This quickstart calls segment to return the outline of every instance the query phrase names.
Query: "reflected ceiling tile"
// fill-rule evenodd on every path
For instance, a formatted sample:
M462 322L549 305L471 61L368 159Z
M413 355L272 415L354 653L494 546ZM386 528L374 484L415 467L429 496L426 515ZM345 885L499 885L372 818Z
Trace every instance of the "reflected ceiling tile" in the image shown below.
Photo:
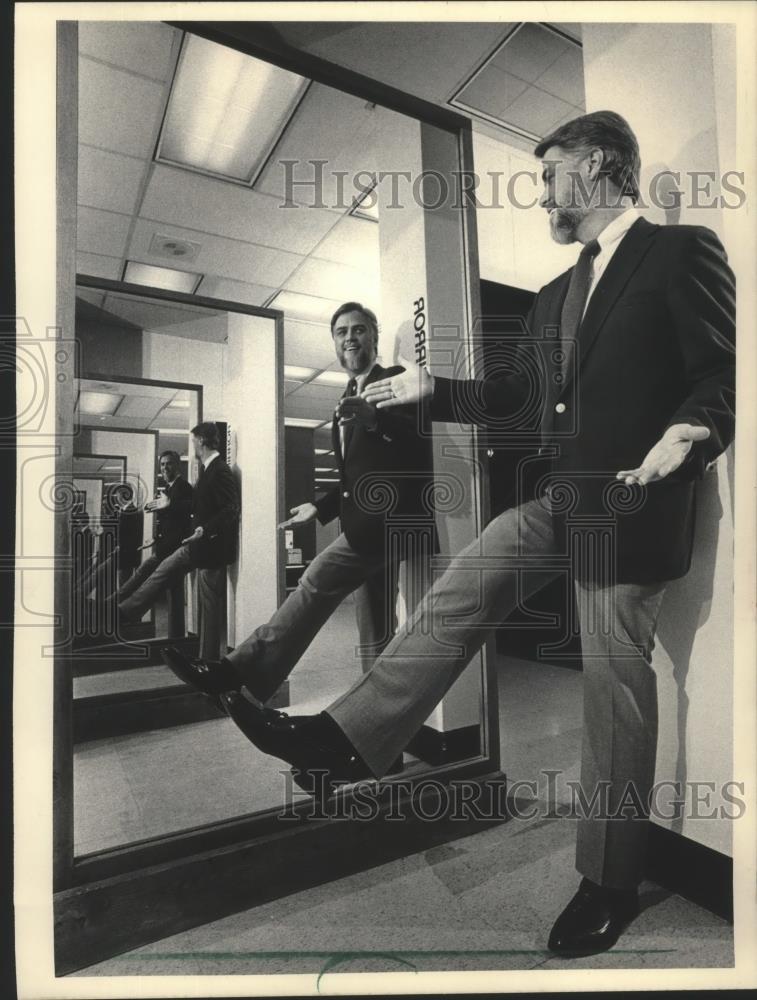
M77 252L76 259L76 265L77 273L89 275L95 277L116 280L120 280L123 266L123 257L111 257L83 252Z
M350 265L355 268L378 274L379 260L379 231L377 226L364 223L361 219L346 216L336 224L313 252L313 257Z
M238 303L247 305L262 306L276 290L274 287L254 284L206 275L200 283L197 294L208 297L220 299L232 303Z
M250 243L306 254L329 232L335 221L333 213L295 206L285 207L280 200L227 182L159 164L155 166L145 192L140 214L145 219L162 220L175 226L180 226Z
M185 229L172 225L139 219L135 227L129 250L130 257L147 261L151 260L149 249L156 232L200 243L200 248L193 262L193 268L200 273L256 284L279 288L302 261L302 256L278 250ZM155 261L161 264L163 259Z
M109 152L80 144L78 154L78 182L77 201L82 205L130 214L135 210L137 198L147 165L144 161Z
M77 253L81 252L114 257L124 257L131 220L129 216L92 208L79 207L77 214Z

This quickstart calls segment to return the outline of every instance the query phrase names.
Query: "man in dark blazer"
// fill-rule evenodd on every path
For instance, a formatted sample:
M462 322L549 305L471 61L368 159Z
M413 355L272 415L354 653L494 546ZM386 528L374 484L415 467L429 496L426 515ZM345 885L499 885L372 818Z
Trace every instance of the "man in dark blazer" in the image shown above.
M230 715L259 748L291 763L302 787L316 787L314 770L325 769L334 783L382 776L486 639L492 623L503 620L528 595L568 566L576 582L583 650L584 728L580 781L584 806L578 823L576 866L583 877L578 891L553 926L548 947L566 957L609 949L638 911L638 883L643 875L650 789L654 780L657 737L657 691L651 660L657 618L667 582L686 573L691 563L697 480L733 439L735 408L735 289L724 249L713 231L699 226L654 226L636 213L640 161L637 141L627 122L612 112L595 112L563 124L535 148L542 161L544 190L540 205L549 212L551 234L557 242L583 244L577 264L538 292L510 372L472 382L435 378L423 369L372 382L363 395L378 411L430 399L432 418L498 427L503 433L531 434L549 465L537 494L498 515L433 585L423 609L401 629L369 672L322 714L286 720L261 711L232 691L220 697ZM523 573L524 559L540 572Z
M162 561L178 549L192 530L192 486L180 473L180 456L174 450L166 450L159 457L160 472L165 484L163 492L155 499L145 504L144 511L155 515L154 538L144 546L152 551L119 590L119 599L123 601L134 593L155 570ZM183 578L179 578L169 590L169 635L176 636L184 634L184 589Z
M399 575L402 564L407 568L405 596L409 614L428 585L428 557L437 545L432 503L433 462L431 438L420 422L423 408L413 404L380 414L360 393L373 382L404 372L403 366L382 367L377 361L378 325L374 313L358 302L346 302L335 313L330 324L337 359L350 378L345 392L336 407L332 424L332 438L340 482L315 502L306 502L291 510L292 517L279 527L307 524L317 518L323 525L340 517L342 533L307 566L296 589L267 623L258 628L214 669L245 683L249 692L262 703L269 699L287 677L326 621L348 594L354 592L362 668L367 671L395 633ZM176 650L166 650L163 657L182 678L205 690L196 667Z
M220 456L217 426L211 422L203 422L191 430L194 453L201 463L202 470L193 491L191 521L193 530L173 553L164 558L148 578L131 594L119 602L118 608L121 621L138 621L147 609L153 605L159 594L173 586L190 570L197 569L198 597L200 620L200 657L215 659L220 655L223 615L225 604L226 567L237 559L240 506L239 486L230 468Z

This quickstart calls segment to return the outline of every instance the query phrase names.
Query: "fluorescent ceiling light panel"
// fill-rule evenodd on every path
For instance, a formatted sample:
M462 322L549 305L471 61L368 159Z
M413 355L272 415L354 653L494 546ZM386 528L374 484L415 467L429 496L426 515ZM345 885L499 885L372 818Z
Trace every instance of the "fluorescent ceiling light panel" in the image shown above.
M182 409L187 409L191 406L189 400L181 399L174 399L167 404L169 408Z
M201 276L195 273L145 264L129 260L126 264L124 275L124 281L131 283L192 294L199 282Z
M323 371L313 379L313 383L331 386L344 387L349 379L347 373L336 371Z
M156 159L251 186L295 110L309 83L305 78L222 45L188 34L185 38L160 137Z
M94 392L85 390L80 393L79 400L79 409L80 413L85 414L102 416L107 415L113 415L125 397L113 393L101 392Z
M330 450L321 448L315 448L314 451L316 455L326 455L334 453Z
M305 367L284 365L284 378L295 381L305 381L311 378L319 369Z
M285 426L312 428L320 427L322 425L322 421L315 419L305 418L287 417L285 420Z
M328 326L332 315L340 303L334 300L326 299L301 293L282 290L266 305L270 308L280 310L293 319L300 319Z

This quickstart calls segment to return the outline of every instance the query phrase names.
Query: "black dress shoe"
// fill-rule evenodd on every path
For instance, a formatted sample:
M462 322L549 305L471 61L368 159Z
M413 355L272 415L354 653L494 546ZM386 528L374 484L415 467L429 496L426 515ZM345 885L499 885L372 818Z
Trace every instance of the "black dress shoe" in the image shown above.
M582 957L605 951L614 945L627 925L639 912L638 893L636 889L625 890L602 887L584 877L581 882L578 891L558 918L549 937L548 946L550 950L565 957Z
M230 691L239 691L243 682L227 659L215 661L188 658L175 647L165 647L160 650L161 658L179 679L211 697Z
M374 777L336 723L325 713L291 717L282 712L256 707L240 693L229 692L220 696L223 707L247 738L263 752L283 760L292 766L293 779L298 786L310 794L320 798L330 795L336 786Z

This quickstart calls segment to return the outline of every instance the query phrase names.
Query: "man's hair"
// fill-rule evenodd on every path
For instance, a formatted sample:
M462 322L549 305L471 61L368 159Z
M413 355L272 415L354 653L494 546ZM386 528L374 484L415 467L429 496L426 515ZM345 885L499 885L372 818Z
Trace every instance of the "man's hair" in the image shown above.
M337 321L340 316L346 313L355 311L363 314L369 322L369 323L377 340L379 334L377 317L373 311L358 302L351 301L343 304L336 310L332 316L330 323L331 332L333 336L335 326Z
M593 148L600 148L604 154L601 174L606 176L622 194L630 196L636 204L639 198L639 179L641 163L638 142L634 133L625 119L617 113L610 111L597 111L571 120L561 125L537 144L534 150L534 155L542 159L549 148L556 146L572 151L587 151Z
M174 459L179 464L181 460L179 453L174 450L166 450L159 454L159 461L163 459L164 457L169 456Z
M215 423L209 421L200 423L193 428L190 433L201 441L204 446L211 450L217 450L219 447L219 433Z

